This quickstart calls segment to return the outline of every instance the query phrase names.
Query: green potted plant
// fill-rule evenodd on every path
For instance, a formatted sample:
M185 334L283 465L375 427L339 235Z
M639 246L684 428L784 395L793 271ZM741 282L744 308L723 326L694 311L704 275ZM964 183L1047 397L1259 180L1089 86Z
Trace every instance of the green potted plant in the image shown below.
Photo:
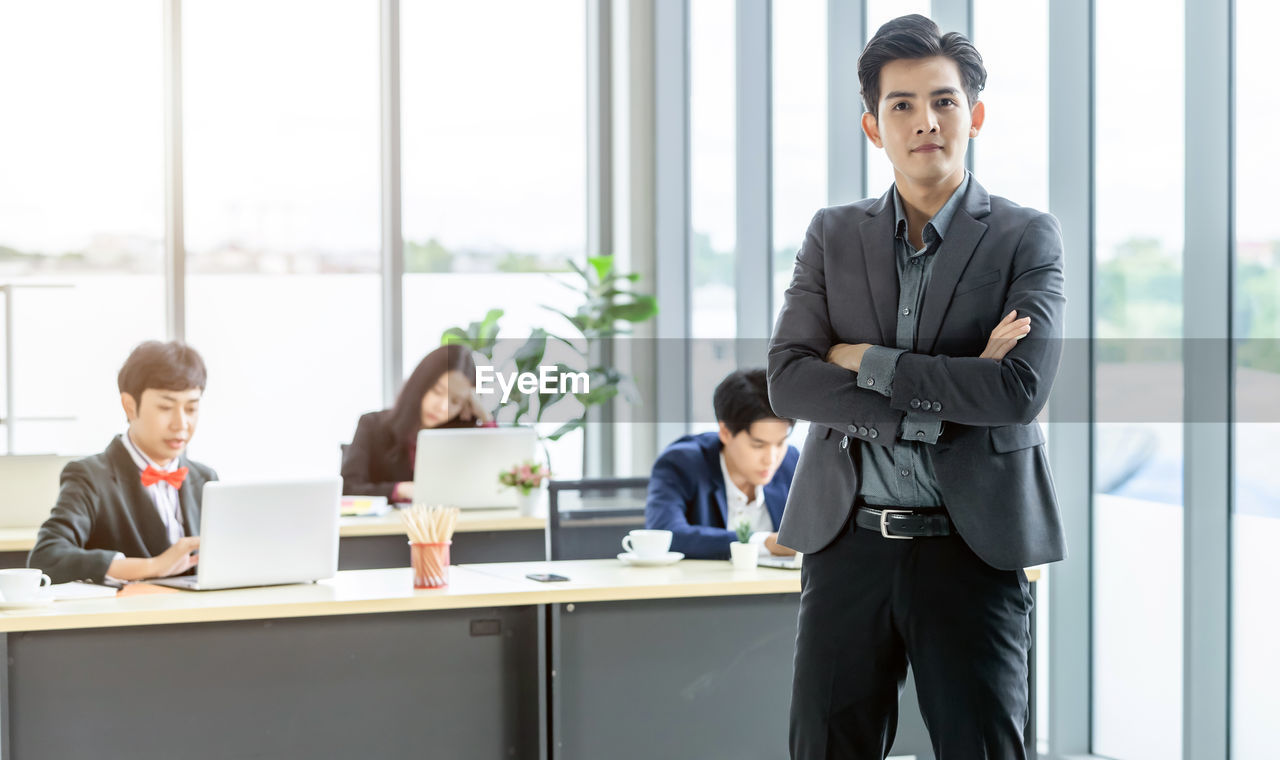
M586 373L590 380L589 392L524 393L514 388L508 398L493 410L494 418L502 422L541 423L550 408L572 397L581 405L581 412L566 412L559 427L544 438L554 441L584 425L589 408L607 403L620 393L634 404L640 401L632 378L603 359L602 343L614 337L629 334L631 325L649 320L658 312L656 298L633 290L641 275L615 271L613 256L590 256L585 267L572 260L567 263L579 277L575 283L558 283L577 294L580 302L576 309L568 310L545 304L541 307L562 316L578 334L557 335L540 328L534 329L511 358L504 361L504 367L522 373L536 373L543 364L554 365L557 372ZM489 309L483 319L463 327L451 327L442 334L442 344L458 343L467 346L493 363L502 309Z
M756 568L758 548L749 542L753 531L751 523L748 519L742 519L736 524L735 529L738 540L730 543L731 560L735 570L743 570Z

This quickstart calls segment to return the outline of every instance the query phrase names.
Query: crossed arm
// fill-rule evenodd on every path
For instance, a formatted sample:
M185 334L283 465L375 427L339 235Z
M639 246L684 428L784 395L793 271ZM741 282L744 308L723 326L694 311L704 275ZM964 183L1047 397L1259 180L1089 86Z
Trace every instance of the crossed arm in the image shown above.
M980 356L958 357L907 352L893 353L894 381L887 395L859 385L858 377L873 345L840 342L828 320L822 211L814 217L796 261L794 276L776 327L769 354L769 387L772 407L782 416L816 422L847 432L863 428L895 431L895 435L869 435L867 440L889 447L902 433L902 421L923 398L946 401L929 413L932 419L987 426L1025 423L1033 420L1044 404L1061 354L1060 338L1063 303L1062 248L1056 220L1044 213L1026 225L1014 254L1012 279L1004 300L1005 317L993 329ZM1027 341L1033 320L1042 339Z

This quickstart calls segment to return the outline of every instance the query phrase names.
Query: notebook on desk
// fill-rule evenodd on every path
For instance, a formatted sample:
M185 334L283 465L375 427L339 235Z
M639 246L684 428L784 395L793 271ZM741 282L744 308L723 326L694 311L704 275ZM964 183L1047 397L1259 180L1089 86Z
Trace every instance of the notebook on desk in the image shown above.
M336 477L273 483L233 484L217 481L205 484L202 499L199 560L196 575L154 579L149 583L196 591L309 582L331 577L337 572L339 537L339 508L342 479Z

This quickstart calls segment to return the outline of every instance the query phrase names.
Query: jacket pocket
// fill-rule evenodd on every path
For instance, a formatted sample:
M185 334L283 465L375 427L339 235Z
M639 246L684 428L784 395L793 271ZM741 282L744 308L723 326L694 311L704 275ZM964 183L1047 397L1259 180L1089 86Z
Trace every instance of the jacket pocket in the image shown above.
M1000 281L1001 277L1001 269L994 269L987 272L975 275L964 279L959 282L954 292L955 297L968 292L994 284Z
M993 449L998 453L1005 453L1043 444L1046 440L1043 431L1037 420L1025 425L1009 425L990 428L989 432Z

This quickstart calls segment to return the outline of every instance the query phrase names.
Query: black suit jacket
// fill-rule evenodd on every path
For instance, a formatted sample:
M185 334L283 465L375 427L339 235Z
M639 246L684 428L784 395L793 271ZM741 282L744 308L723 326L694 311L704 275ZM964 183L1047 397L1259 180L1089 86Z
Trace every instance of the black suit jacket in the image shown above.
M1060 360L1065 300L1060 229L1055 217L988 194L973 178L939 248L920 311L916 349L899 358L890 398L858 385L858 375L824 360L827 352L836 342L894 346L899 292L894 245L892 194L818 211L810 225L769 347L768 372L771 406L780 416L814 421L803 448L780 529L779 543L810 554L829 544L849 517L859 483L857 444L892 446L908 409L944 420L944 431L936 444L922 446L931 459L946 507L959 534L981 559L999 569L1014 569L1062 559L1067 550L1037 415L1046 403ZM1030 333L999 362L978 358L997 322L1012 309L1032 318Z
M77 580L102 581L117 552L121 552L127 557L152 557L163 553L171 545L163 522L152 499L141 483L139 470L120 438L116 436L102 453L68 463L61 473L59 494L50 516L41 527L35 545L28 556L28 567L41 569L57 584ZM186 459L185 454L180 457L180 465L188 467L188 474L178 492L186 536L198 535L200 523L200 507L204 483L218 479L212 468Z
M375 495L390 497L397 482L412 481L414 477L414 464L405 445L398 441L391 430L389 410L364 414L360 417L352 442L345 448L341 468L344 494Z

